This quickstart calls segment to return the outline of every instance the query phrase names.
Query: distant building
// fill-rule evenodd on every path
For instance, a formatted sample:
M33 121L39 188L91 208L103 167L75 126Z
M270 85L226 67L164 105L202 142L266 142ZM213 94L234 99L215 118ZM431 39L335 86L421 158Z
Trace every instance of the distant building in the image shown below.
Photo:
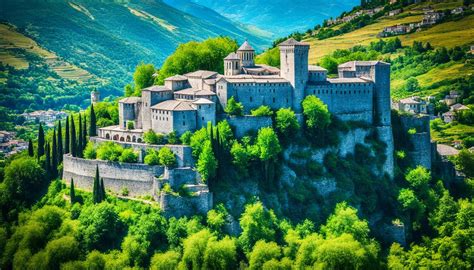
M455 104L460 101L460 98L461 96L457 91L451 90L449 94L445 96L446 97L442 100L447 106L451 106Z
M446 123L450 123L456 120L456 112L466 110L470 110L470 108L464 105L458 103L451 106L450 107L450 111L447 112L443 114L442 113L443 121Z
M444 17L444 13L440 12L436 12L431 11L427 12L426 12L421 23L421 26L425 27L426 26L430 26L437 23Z
M28 123L29 122L36 122L45 124L48 126L54 126L54 123L58 120L60 120L66 118L68 114L65 112L59 111L55 111L50 109L46 111L44 110L40 110L28 113L23 113L22 115Z
M451 9L451 14L455 15L459 15L464 13L465 9L465 8L461 6L462 7L457 7L452 10Z
M389 11L388 15L391 16L395 16L401 13L402 11L402 9L397 9Z
M28 142L21 140L14 139L16 133L12 132L4 131L0 131L0 153L2 153L7 157L11 155L15 154L28 148Z
M411 26L407 25L400 24L400 25L391 26L389 27L385 27L383 31L377 36L381 37L385 37L389 36L406 34L410 32L413 28Z
M426 101L417 96L413 96L408 98L402 99L398 102L395 102L392 107L397 110L404 112L406 112L416 114L431 114L432 112L432 105Z

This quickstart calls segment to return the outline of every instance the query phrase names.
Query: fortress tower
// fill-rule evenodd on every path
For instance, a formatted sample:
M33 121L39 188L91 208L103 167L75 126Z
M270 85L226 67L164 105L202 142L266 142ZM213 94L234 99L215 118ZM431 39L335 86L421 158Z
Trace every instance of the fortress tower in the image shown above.
M297 113L301 113L302 109L302 105L301 104L305 95L305 89L308 78L308 55L310 46L306 43L299 42L291 38L287 40L279 45L280 51L280 76L289 81L293 88L293 94L292 103L293 110Z
M231 53L226 57L224 59L224 75L227 76L232 76L240 74L241 70L241 66L240 62L241 62L239 55L235 53Z
M240 59L240 66L243 67L252 67L255 65L254 60L255 55L255 51L251 45L246 41L240 46L240 47L237 51L237 53Z

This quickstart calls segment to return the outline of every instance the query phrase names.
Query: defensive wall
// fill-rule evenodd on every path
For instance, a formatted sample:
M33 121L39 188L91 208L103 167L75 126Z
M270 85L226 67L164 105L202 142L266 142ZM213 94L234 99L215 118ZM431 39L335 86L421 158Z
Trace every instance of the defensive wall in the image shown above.
M328 107L328 110L333 114L337 116L344 121L363 121L372 124L373 122L373 114L374 110L373 101L373 85L370 83L339 83L335 84L331 83L312 83L307 85L306 91L305 95L314 95L321 99Z
M268 116L248 116L250 115L242 116L236 116L220 115L219 120L226 120L233 129L235 137L240 138L244 137L246 135L250 132L257 132L260 128L265 127L272 127L272 118Z
M146 149L153 149L158 150L164 147L167 147L175 154L177 162L177 167L194 167L194 160L192 156L192 151L191 147L184 145L154 145L142 143L125 142L117 141L112 141L119 144L126 148L132 148L137 151L138 151L139 155L139 162L143 162L143 160L146 154ZM103 138L95 137L91 137L90 140L95 143L99 143L111 141Z
M432 169L432 162L433 158L431 149L432 149L431 143L430 132L430 120L429 116L402 115L400 117L403 132L408 133L410 129L415 129L416 133L412 134L408 134L411 143L413 147L411 152L407 153L412 157L412 160L415 166L420 165L428 169Z
M90 160L64 155L63 164L63 178L68 184L72 178L76 187L92 191L94 178L96 173L97 166L100 173L100 177L103 178L105 187L115 193L120 194L123 188L127 188L131 196L153 195L153 192L156 187L155 177L163 174L164 170L163 166L150 166L143 164L122 163L98 160Z

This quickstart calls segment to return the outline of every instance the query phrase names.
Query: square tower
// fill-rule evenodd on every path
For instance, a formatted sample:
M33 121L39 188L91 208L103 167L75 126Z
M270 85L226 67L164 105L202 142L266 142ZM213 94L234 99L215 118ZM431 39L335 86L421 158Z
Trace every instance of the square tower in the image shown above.
M309 44L296 41L295 39L291 38L279 44L280 52L280 76L289 81L293 88L292 105L293 110L297 113L302 113L302 106L301 104L304 98L305 89L308 79L308 64Z

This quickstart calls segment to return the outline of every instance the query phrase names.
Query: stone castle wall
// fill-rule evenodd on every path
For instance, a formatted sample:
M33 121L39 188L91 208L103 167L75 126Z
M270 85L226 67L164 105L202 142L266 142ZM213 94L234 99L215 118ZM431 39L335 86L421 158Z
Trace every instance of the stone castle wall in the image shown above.
M122 142L118 141L113 141L119 144L126 148L132 148L139 151L139 161L142 162L145 155L147 149L153 149L158 150L164 147L168 147L176 156L177 162L177 167L193 167L195 163L192 155L192 151L191 147L184 145L151 145L143 143ZM97 137L93 137L89 139L96 143L106 142L111 140L109 140Z
M265 116L260 117L250 116L229 116L225 117L225 115L221 120L226 119L234 131L234 135L238 138L241 138L250 132L257 132L260 128L265 127L272 127L272 118Z
M205 214L212 209L213 201L213 197L211 192L207 191L201 191L193 196L185 197L176 196L162 192L161 191L160 198L160 207L164 212L166 217L173 216L177 217L186 216L190 216L198 214Z
M135 164L112 162L97 160L89 160L73 157L69 155L64 155L63 168L63 179L68 184L73 177L76 187L87 190L92 190L97 166L99 169L100 177L104 179L104 184L106 189L116 193L120 194L123 188L127 188L130 196L153 195L155 183L155 177L163 174L164 168L160 166L150 166L142 164Z
M326 83L322 84L309 84L306 89L306 95L314 95L321 99L328 107L328 110L333 114L337 116L342 120L347 121L363 121L369 123L373 123L373 112L374 108L373 103L373 84L369 83Z
M408 154L412 157L412 160L415 166L420 165L430 170L432 166L432 152L430 132L430 128L429 124L430 120L429 116L401 115L401 124L403 131L407 133L411 129L416 129L416 133L412 135L408 135L413 148Z

